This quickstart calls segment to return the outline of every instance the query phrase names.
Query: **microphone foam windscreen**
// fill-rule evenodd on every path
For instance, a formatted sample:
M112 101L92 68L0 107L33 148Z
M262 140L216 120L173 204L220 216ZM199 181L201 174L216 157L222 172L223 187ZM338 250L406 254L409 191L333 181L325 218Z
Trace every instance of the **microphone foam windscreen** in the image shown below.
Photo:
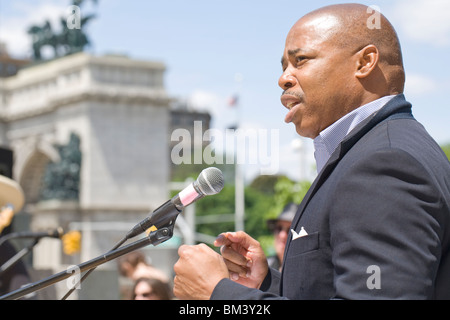
M204 169L200 174L197 180L198 186L202 192L206 195L212 195L216 194L222 190L224 186L224 179L222 171L220 169L213 167L209 167L211 168Z

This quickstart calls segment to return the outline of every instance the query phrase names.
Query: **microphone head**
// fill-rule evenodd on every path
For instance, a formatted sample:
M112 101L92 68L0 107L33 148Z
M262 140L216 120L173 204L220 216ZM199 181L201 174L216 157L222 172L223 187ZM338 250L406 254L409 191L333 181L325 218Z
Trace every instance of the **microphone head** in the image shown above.
M203 170L196 181L197 182L197 186L204 195L213 195L219 193L223 189L224 185L224 179L222 171L219 169L214 167L210 167Z
M60 239L64 235L64 231L62 227L58 227L57 229L53 230L50 234L50 236L54 238L58 238Z

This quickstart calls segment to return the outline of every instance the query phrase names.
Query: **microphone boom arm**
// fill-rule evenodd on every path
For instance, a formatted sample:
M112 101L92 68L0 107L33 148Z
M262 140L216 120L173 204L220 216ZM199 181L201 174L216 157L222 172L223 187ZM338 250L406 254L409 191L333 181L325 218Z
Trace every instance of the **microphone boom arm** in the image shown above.
M21 258L28 254L35 245L39 242L40 238L36 239L34 239L34 241L30 244L18 252L1 266L0 269L0 276L5 272L15 265L17 263L18 263Z
M152 232L146 237L130 244L111 251L86 262L80 264L76 266L80 271L80 273L94 268L109 261L117 258L123 255L151 244L155 246L170 239L173 235L174 222L169 227L165 227ZM13 300L18 299L26 295L45 288L49 286L72 276L74 274L68 271L63 271L40 281L33 283L14 291L0 297L0 300ZM69 270L74 271L73 267Z
M162 205L158 208L154 210L153 214L143 220L139 223L127 233L126 238L130 239L146 231L153 226L157 229L170 226L173 228L175 221L178 216L182 211L172 202L174 200L168 200Z

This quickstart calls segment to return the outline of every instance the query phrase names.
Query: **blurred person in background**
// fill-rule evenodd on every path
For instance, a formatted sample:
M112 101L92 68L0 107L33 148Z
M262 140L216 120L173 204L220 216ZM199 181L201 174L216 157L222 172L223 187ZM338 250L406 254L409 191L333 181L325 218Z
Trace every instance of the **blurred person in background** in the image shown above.
M3 266L8 262L9 263L10 259L16 256L17 252L14 246L7 241L0 241L0 266L5 268L5 270L0 272L0 296L16 290L31 282L29 274L26 266L21 259L9 268ZM0 210L0 239L9 234L12 233L12 225L11 225L14 213L10 207L5 207ZM22 298L22 300L28 300L37 298L33 293Z
M274 235L274 239L275 255L268 257L268 261L269 267L273 268L277 270L281 271L281 267L283 262L283 258L286 244L290 230L291 223L299 206L293 203L288 203L276 219L271 219L267 220L267 225L269 229Z
M131 279L135 281L140 278L146 277L147 278L153 278L158 279L163 282L168 283L170 278L161 270L153 266L148 262L146 258L142 252L137 251L130 253L119 259L118 263L119 265L119 273L123 276Z
M172 289L169 284L160 280L152 278L144 278L146 277L137 279L133 287L131 300L171 300L173 297L172 293Z

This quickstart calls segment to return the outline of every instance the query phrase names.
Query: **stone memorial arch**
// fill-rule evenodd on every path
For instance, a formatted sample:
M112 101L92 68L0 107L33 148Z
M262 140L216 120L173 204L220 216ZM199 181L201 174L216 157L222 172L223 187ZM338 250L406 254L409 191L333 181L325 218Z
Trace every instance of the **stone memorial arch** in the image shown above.
M38 268L48 268L59 271L61 266L80 263L108 251L126 232L126 228L141 220L149 212L167 200L169 195L170 153L170 100L164 88L165 65L159 62L134 60L124 56L93 56L82 52L31 66L20 70L17 75L1 79L0 86L0 144L12 149L14 153L13 177L23 188L26 200L24 212L30 216L30 230L47 230L59 227L69 230L73 228L83 229L82 253L73 257L63 255L60 241L52 239L43 239L33 251L33 267Z

